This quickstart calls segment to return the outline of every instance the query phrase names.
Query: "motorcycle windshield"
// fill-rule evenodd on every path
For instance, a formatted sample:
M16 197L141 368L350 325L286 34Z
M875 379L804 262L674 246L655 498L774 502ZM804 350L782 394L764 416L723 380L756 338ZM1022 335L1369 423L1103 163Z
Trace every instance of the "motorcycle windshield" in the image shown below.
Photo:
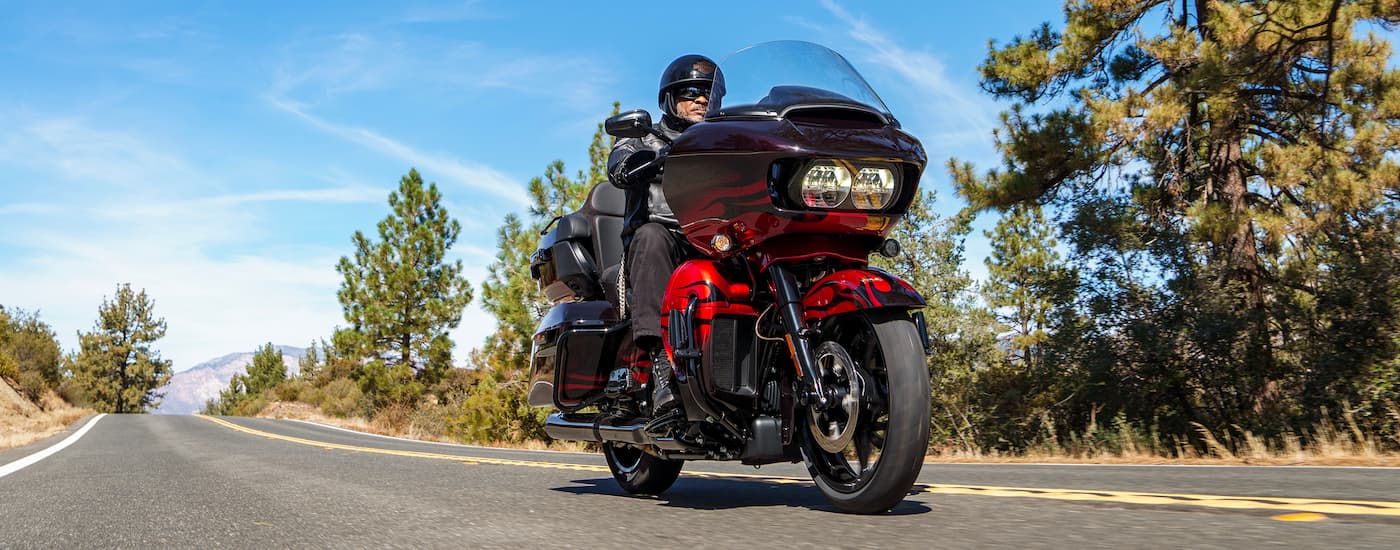
M776 41L751 46L734 53L720 63L708 119L738 116L781 117L795 108L814 107L854 108L875 113L889 119L889 110L876 93L852 66L839 54L821 45L799 41Z

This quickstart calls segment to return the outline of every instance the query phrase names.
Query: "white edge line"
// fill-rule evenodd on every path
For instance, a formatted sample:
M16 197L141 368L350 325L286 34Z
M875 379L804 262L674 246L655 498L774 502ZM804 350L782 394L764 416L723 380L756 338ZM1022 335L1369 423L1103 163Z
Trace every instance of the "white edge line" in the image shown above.
M60 451L76 442L82 437L101 419L107 414L103 413L96 416L80 429L58 443L20 459L0 467L0 479L21 470L42 460Z
M471 449L499 451L528 452L567 454L590 456L600 456L600 453L589 453L585 452L507 448L469 445L404 438L366 432L299 419L281 419L359 435L406 442Z

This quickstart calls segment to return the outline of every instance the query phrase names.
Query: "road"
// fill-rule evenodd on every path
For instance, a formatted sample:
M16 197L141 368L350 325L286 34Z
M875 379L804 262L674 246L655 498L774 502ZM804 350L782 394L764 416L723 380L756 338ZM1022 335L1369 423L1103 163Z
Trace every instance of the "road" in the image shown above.
M981 548L985 547L1190 548L1400 548L1400 469L997 465L926 464L914 493L889 515L853 516L833 512L796 464L752 468L722 463L689 463L681 480L662 498L630 497L618 490L599 455L504 450L396 440L292 421L184 416L108 415L79 422L68 432L27 447L0 452L0 547L194 547L719 548ZM94 421L87 432L64 448L16 471L12 463L43 452Z

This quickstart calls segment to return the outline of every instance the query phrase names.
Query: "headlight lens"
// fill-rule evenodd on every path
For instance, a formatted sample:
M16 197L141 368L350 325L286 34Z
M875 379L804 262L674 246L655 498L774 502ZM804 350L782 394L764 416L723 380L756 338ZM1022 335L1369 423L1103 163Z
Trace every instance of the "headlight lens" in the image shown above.
M801 180L801 197L805 206L816 208L836 208L844 202L851 191L852 185L850 172L846 168L827 161L819 161L808 168Z
M876 210L883 208L888 204L894 195L895 187L895 176L892 170L882 167L860 167L856 173L851 190L851 196L854 207L861 209Z

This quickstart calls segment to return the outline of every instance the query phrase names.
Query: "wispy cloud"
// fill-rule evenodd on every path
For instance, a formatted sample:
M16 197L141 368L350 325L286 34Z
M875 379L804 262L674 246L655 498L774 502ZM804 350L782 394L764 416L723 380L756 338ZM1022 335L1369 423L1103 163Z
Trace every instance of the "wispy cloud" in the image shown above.
M489 166L456 159L445 155L424 152L408 145L367 129L332 123L309 113L302 106L283 99L269 97L268 102L275 107L292 114L320 130L420 168L425 172L442 176L470 189L474 189L506 199L517 205L528 205L528 198L523 185Z
M988 140L997 123L997 109L991 101L979 95L978 90L966 84L956 82L949 77L944 64L938 56L930 52L913 50L901 46L886 33L866 20L851 13L833 0L822 0L822 6L845 26L848 37L869 48L867 59L907 80L926 100L920 105L935 119L956 121L963 130L948 136L957 139L977 138ZM812 27L813 23L803 20L792 20L796 24Z
M491 46L478 42L402 34L388 29L348 31L328 36L312 37L289 44L271 84L269 95L310 104L344 94L388 90L404 93L420 93L424 90L443 90L459 97L483 92L502 91L552 98L556 93L560 68L568 68L571 97L559 100L568 102L600 101L611 74L606 65L587 55L574 52L537 53Z
M9 130L0 130L0 162L29 167L65 178L91 184L132 188L145 187L168 181L193 182L207 182L213 179L177 156L163 151L135 134L91 128L78 118L60 117L22 120L14 116L0 116L0 124L8 123Z
M55 204L28 202L18 202L20 203L0 204L0 215L17 215L21 216L28 215L33 215L38 216L54 214L63 211L63 206Z
M353 203L377 203L384 200L386 190L372 187L339 187L337 188L278 190L216 196L199 201L211 204L235 206L250 203L275 202Z

